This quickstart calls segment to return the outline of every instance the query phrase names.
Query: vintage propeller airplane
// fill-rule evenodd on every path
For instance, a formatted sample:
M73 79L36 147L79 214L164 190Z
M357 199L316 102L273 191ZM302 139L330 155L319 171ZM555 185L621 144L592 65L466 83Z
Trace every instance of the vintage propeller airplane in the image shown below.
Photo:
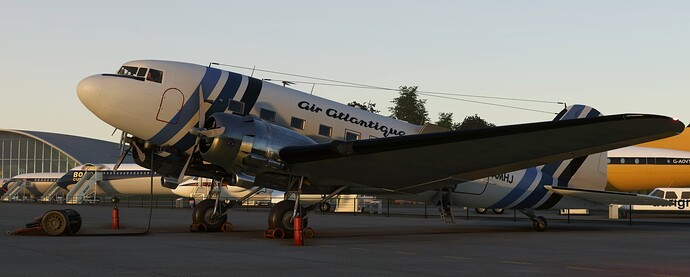
M603 191L606 164L600 152L679 134L685 126L682 122L665 116L636 114L600 116L598 111L582 105L572 106L560 113L554 121L505 126L467 131L439 131L431 125L419 126L362 110L262 80L212 67L172 61L139 60L125 63L116 73L97 74L84 79L77 85L77 93L83 104L100 119L128 134L126 139L138 164L151 169L166 177L164 185L174 189L181 177L186 175L225 180L242 187L258 187L293 192L297 199L281 201L270 210L268 229L292 230L293 217L299 213L307 224L306 216L321 203L301 207L299 200L300 193L325 194L322 203L341 193L385 195L431 202L439 206L442 216L447 215L452 204L474 207L519 209L533 220L535 230L546 230L546 219L534 215L534 209L570 207L580 199L602 202L648 203L662 200L647 196ZM227 205L221 201L205 200L195 207L193 222L211 230L219 230L227 219ZM595 173L595 177L587 179L584 172Z

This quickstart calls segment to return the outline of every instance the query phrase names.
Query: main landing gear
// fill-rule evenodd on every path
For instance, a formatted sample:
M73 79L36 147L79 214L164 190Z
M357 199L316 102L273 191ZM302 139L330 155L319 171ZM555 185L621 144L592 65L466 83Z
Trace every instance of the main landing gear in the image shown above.
M304 177L291 177L288 186L288 192L290 192L293 185L297 184L297 190L291 192L295 194L295 200L288 200L289 194L286 192L285 200L281 201L271 208L268 219L268 226L265 232L265 238L293 238L295 234L295 217L300 217L302 234L304 238L310 238L314 236L314 230L308 226L308 217L309 213L317 209L323 212L328 211L330 207L329 201L344 190L347 186L340 187L328 195L324 197L318 202L305 207L300 204L300 197L302 185L304 182Z
M533 227L536 231L541 232L545 231L547 228L547 219L542 216L536 216L534 212L534 209L521 209L520 211L531 219L533 224Z
M221 231L226 232L232 231L233 227L232 224L227 221L229 209L240 204L263 189L264 188L258 187L254 188L251 192L240 199L226 203L224 201L220 201L220 187L222 183L222 179L220 182L213 181L211 190L212 194L211 197L202 201L194 207L192 219L193 223L190 227L190 231L195 232L217 232Z

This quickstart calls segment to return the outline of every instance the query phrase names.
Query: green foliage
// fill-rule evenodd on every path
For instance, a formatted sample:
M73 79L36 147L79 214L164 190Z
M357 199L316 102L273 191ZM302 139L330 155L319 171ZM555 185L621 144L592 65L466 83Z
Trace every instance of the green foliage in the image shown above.
M406 121L413 124L421 125L430 121L425 105L426 99L419 99L417 93L417 86L408 87L406 86L400 86L400 96L393 100L394 106L389 108L392 118Z
M460 123L456 123L454 124L452 129L457 130L463 130L476 129L481 128L496 127L496 125L492 123L487 122L476 114L472 116L466 116L462 122Z
M370 102L372 101L362 102L362 103L355 101L353 101L347 104L348 105L354 107L360 108L360 109L368 111L374 113L379 113L380 111L375 109L376 105L377 104Z
M453 117L453 113L446 113L443 112L439 113L439 119L435 124L441 127L443 127L449 129L453 129L453 125L454 125L452 117Z

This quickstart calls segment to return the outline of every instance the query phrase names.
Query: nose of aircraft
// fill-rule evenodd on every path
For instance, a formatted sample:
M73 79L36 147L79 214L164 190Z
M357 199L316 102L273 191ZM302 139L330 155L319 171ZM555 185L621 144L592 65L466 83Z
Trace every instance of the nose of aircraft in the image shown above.
M97 102L102 89L102 79L100 75L94 75L86 78L80 81L77 86L77 93L80 100L87 108L92 108Z

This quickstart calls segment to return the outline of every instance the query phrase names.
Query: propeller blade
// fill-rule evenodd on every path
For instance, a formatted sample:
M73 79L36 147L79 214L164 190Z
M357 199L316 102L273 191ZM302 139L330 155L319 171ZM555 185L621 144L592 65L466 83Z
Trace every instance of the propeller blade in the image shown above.
M178 183L182 183L187 170L190 163L193 155L196 151L200 139L197 137L196 141L194 145L193 149L186 162L182 169L178 178Z
M121 152L120 156L119 156L117 161L113 168L114 171L117 171L120 166L124 160L131 149L132 147L131 143L128 148L125 151Z
M217 128L209 129L200 131L199 134L200 135L209 138L214 138L219 136L223 134L225 130L225 127L219 127Z
M204 96L203 92L202 87L203 86L199 85L199 111L198 109L199 122L198 127L200 128L204 128L205 120L205 113L203 112Z
M143 163L145 160L145 155L141 149L134 143L135 144L133 144L138 157L139 161Z

